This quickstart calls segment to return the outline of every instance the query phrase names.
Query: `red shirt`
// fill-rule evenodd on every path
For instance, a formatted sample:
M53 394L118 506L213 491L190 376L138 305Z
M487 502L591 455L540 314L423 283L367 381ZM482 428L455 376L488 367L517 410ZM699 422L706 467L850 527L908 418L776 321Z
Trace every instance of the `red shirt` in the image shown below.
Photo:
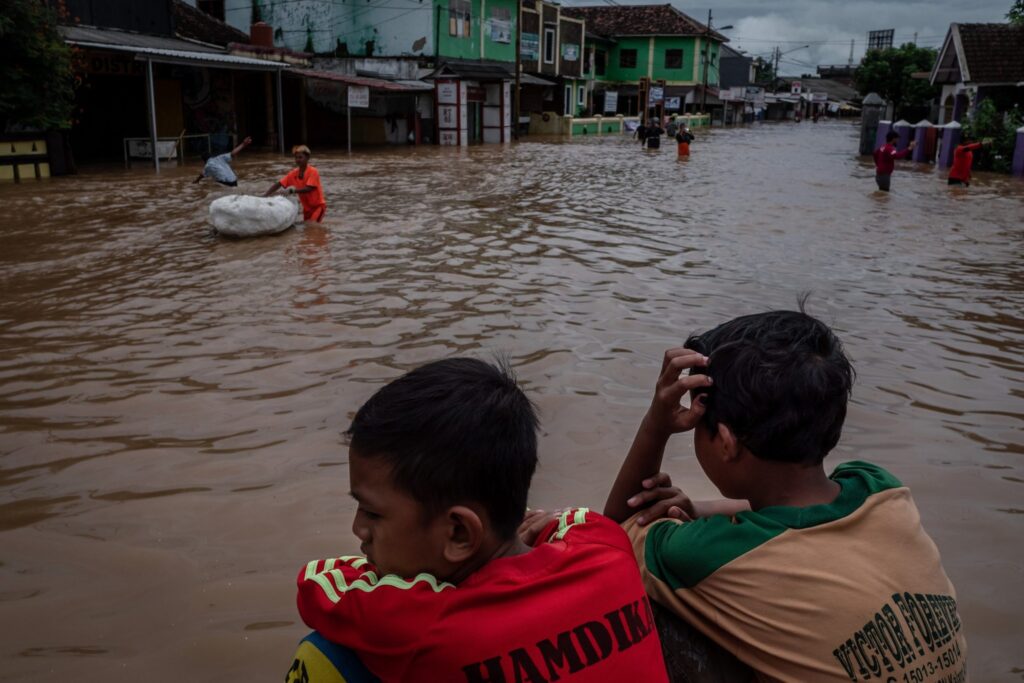
M971 177L971 168L973 161L973 151L982 147L981 143L974 143L970 144L960 145L954 150L953 163L948 178L968 182Z
M911 152L909 147L902 151L897 151L895 146L888 142L875 150L873 154L876 165L876 175L891 175L895 167L895 160L907 157Z
M297 194L305 212L311 212L317 208L325 205L319 173L315 167L307 165L304 175L300 177L298 168L293 169L278 182L283 187L295 186L298 190L309 186L315 188L312 192Z
M616 681L668 682L655 624L628 537L616 523L583 507L565 512L542 532L534 549L525 554L493 560L457 586L424 573L407 580L394 575L379 576L364 557L348 557L310 562L298 575L298 609L304 622L330 640L351 649L382 682L467 683L564 680L568 683L604 683Z

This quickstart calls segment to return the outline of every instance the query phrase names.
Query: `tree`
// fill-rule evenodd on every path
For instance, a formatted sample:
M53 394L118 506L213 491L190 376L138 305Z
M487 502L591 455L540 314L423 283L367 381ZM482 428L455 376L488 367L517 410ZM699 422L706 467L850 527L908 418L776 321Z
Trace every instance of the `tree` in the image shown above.
M74 75L72 65L72 51L64 42L57 30L57 15L46 3L39 0L3 0L0 4L0 131L6 130L12 125L41 129L66 128L70 126L74 103Z
M862 96L874 91L893 104L897 115L902 109L923 105L938 95L939 89L932 86L927 78L913 78L914 73L930 72L936 59L936 50L920 47L907 43L898 48L889 48L882 50L869 50L854 74L855 85Z
M1016 0L1016 1L1007 14L1006 17L1010 23L1015 25L1024 26L1024 0Z
M1010 172L1016 140L1016 130L1024 121L1024 114L1016 107L1004 113L999 110L993 99L987 98L979 103L974 112L964 126L964 135L977 140L991 139L991 145L979 151L975 161L975 167L982 170L990 170L1006 173Z

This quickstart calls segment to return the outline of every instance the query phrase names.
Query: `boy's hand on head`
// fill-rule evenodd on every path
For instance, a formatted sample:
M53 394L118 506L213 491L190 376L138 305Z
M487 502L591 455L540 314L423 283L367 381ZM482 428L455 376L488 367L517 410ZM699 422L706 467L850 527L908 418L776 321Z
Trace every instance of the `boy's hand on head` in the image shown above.
M644 490L632 496L627 502L630 508L637 509L646 509L637 519L638 525L643 526L663 517L691 521L697 517L693 503L686 494L677 487L672 486L670 476L663 471L653 477L646 479L642 482Z
M712 386L712 379L706 374L691 375L683 373L695 367L706 367L708 363L707 357L693 350L680 347L666 350L660 375L657 382L655 394L645 420L649 428L666 438L672 434L688 431L694 428L704 413L704 406L701 399L693 401L689 409L680 405L684 395L690 391Z
M533 547L535 544L541 532L546 527L561 513L557 512L546 512L542 510L528 510L516 533L522 542L527 545Z

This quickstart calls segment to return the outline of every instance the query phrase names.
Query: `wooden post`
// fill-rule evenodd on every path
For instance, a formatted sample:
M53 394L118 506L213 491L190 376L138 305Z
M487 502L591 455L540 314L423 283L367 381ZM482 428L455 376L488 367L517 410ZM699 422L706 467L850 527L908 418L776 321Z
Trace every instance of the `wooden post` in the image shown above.
M277 69L276 74L276 89L277 111L276 115L277 123L279 150L282 155L285 154L285 144L283 126L283 105L282 78L281 69Z

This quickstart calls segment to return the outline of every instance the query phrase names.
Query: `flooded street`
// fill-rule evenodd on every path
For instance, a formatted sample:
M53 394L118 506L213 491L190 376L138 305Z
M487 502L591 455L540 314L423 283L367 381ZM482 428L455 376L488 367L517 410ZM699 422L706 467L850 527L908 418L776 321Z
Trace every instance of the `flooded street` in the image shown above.
M650 154L620 136L458 149L425 148L313 156L326 186L326 223L267 238L233 242L210 235L205 209L224 190L191 182L199 168L93 170L48 183L0 186L0 669L0 680L280 680L305 629L294 608L295 574L308 559L355 552L342 432L355 409L385 380L428 360L459 354L507 354L542 413L541 465L530 501L533 506L601 505L647 404L663 350L732 316L794 305L799 294L810 291L809 311L836 327L859 373L843 438L829 462L866 458L886 467L910 486L958 592L974 681L1020 681L1024 675L1020 616L1024 609L1024 181L980 173L969 191L953 192L932 168L898 165L891 196L874 192L873 165L855 157L857 131L850 123L803 123L698 132L691 160L678 162L670 145ZM243 191L259 194L290 167L289 158L246 153L235 163ZM701 473L687 436L674 439L666 467L695 498L716 495Z

